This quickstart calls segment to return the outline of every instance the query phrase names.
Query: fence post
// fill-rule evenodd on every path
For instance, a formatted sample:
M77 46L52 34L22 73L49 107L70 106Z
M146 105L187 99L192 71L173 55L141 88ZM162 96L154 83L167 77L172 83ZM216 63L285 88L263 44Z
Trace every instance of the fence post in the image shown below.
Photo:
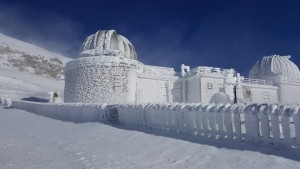
M228 104L224 105L223 105L218 108L216 112L217 122L218 128L219 138L225 138L225 131L226 125L225 128L224 127L226 120L225 122L226 118L225 120L226 115L225 112L226 108L230 105Z
M147 118L146 114L147 104L141 104L140 109L140 110L142 113L142 119L143 127L147 127Z
M222 122L219 126L219 131L223 134L221 134L223 138L226 133L227 135L228 139L233 139L233 121L232 114L234 110L235 110L237 106L235 105L226 104L223 108L218 111L219 113L224 115L224 118L222 118L222 115L220 121ZM224 130L224 124L225 126L226 132Z
M299 149L300 145L300 107L299 105L295 107L294 112L293 118L295 126L296 143L296 144Z
M199 104L194 107L195 119L195 123L196 127L197 135L202 135L200 134L204 131L203 130L201 122L202 118L201 120L202 117L201 112L202 105L200 104Z
M252 135L254 140L252 141L257 142L260 140L260 132L259 123L258 114L259 112L258 105L254 105L251 112L251 121Z
M173 121L172 124L172 130L176 132L178 131L178 119L177 110L180 105L181 104L176 104L178 105L174 106L171 112L172 112Z
M133 106L133 110L134 114L133 115L135 120L135 124L136 126L140 126L141 124L140 120L140 116L141 112L140 114L138 107L140 105L136 104Z
M168 112L168 107L171 105L167 104L164 104L162 108L163 108L162 111L162 128L163 130L167 130L168 126L167 127L168 119L168 114L167 110Z
M177 113L178 113L179 121L179 132L181 133L185 133L186 130L185 125L185 116L184 109L187 105L185 104L184 104L180 105L180 106Z
M130 105L128 106L129 110L128 113L129 117L129 121L131 126L135 126L134 120L134 116L133 113L134 115L133 109L134 105Z
M154 107L153 112L154 112L153 116L154 114L153 118L154 122L154 128L156 129L160 129L160 119L161 121L160 116L160 109L161 105L160 104L156 104Z
M202 118L201 119L203 128L203 132L204 136L208 136L210 132L208 127L208 123L209 111L214 104L209 104L205 106L201 111Z
M221 104L217 104L219 105L214 105L208 112L209 127L210 127L211 132L211 136L214 137L217 135L216 124L216 113L219 107L223 105Z
M241 123L241 119L240 115L243 111L244 107L240 105L233 111L234 128L236 139L240 141L242 140L242 136Z
M245 119L246 135L246 140L252 142L256 142L258 141L260 136L259 131L258 111L257 105L258 104L254 104L246 107L244 111L245 115Z
M153 114L153 106L155 105L152 104L151 103L147 109L146 113L147 119L147 124L148 128L152 129L153 127L153 122L152 118Z
M281 121L282 128L283 132L284 140L284 144L287 146L291 146L293 142L291 137L291 133L290 120L293 115L294 112L293 111L289 106L288 108L284 108L283 113L283 115Z
M130 109L128 104L124 105L123 106L123 113L124 121L125 125L129 125L130 124L130 120L129 113L130 115L129 110L130 112L129 108Z
M145 109L146 105L144 104L140 104L139 109L139 110L141 113L141 117L142 127L146 127L146 116Z
M251 130L252 130L251 127L251 116L250 118L251 109L253 105L249 105L246 107L245 108L243 112L245 116L245 137L246 141L252 141Z
M167 125L169 127L166 129L170 131L173 130L174 124L174 115L173 111L174 113L174 108L177 104L173 105L170 105L167 110L167 114L168 118Z
M184 111L186 112L187 117L186 124L187 132L192 135L196 134L195 133L195 114L194 107L196 107L192 104L188 106L187 106Z
M161 129L160 130L162 129L163 119L163 109L164 105L163 104L159 104L156 109L156 117L157 125L157 129Z
M163 116L162 114L163 118L163 127L162 125L163 130L168 130L169 126L168 128L168 122L170 117L167 115L169 115L168 110L169 112L169 107L172 105L168 104L165 104L163 108Z
M145 127L149 127L149 123L148 125L149 119L148 114L147 114L150 104L145 104L143 108L144 118L145 123Z
M270 112L271 116L271 121L272 127L271 131L273 136L273 142L275 146L278 146L280 143L280 133L279 122L280 110L277 105L271 105L269 112Z
M270 131L269 120L268 109L268 105L264 104L263 104L259 106L259 111L260 125L261 123L260 128L262 137L262 141L266 142L264 143L269 143L270 141Z
M132 105L128 104L127 103L126 110L127 108L126 112L127 120L128 124L126 124L131 126L132 124L132 116L131 118L132 114Z

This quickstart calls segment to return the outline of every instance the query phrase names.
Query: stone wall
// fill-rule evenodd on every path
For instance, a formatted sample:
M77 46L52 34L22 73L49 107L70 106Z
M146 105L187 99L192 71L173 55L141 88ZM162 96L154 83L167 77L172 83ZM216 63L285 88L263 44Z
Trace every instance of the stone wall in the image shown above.
M93 58L84 59L71 61L72 62L80 62L83 64L75 63L70 63L70 65L67 64L65 72L65 97L64 101L67 102L95 103L119 103L130 102L129 99L130 93L135 91L129 88L134 88L133 84L130 84L128 79L131 74L135 73L135 66L121 62L99 62L101 61L92 63L86 62L81 62L82 60L85 61Z

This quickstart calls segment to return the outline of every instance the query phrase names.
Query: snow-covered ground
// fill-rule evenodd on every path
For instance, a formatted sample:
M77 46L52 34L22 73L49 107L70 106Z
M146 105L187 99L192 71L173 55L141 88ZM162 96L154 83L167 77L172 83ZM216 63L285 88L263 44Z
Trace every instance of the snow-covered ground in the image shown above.
M300 168L300 152L296 150L290 150L284 149L276 150L266 147L236 142L230 142L223 140L213 140L201 138L197 139L183 135L171 134L166 132L149 130L147 129L136 131L132 128L128 128L115 124L89 123L76 123L57 120L52 119L21 110L13 109L5 109L0 107L0 169L39 168L60 169L70 168L74 169L89 168L107 168L111 169L132 168L141 169L156 168L161 169L176 168L180 169L185 168L208 168L221 169L242 168L246 169L261 168L270 168L295 169Z
M22 72L15 70L11 70L3 68L0 68L0 98L1 96L14 99L19 99L31 97L46 98L48 97L47 93L56 90L63 94L64 82L63 80L56 80L51 78L47 78L42 76L35 75L28 72Z

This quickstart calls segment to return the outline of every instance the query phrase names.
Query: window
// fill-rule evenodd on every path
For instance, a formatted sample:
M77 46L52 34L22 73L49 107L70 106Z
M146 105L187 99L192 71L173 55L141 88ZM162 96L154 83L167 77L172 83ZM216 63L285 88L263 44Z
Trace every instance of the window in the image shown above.
M252 94L250 88L243 88L243 92L245 100L250 101L252 100L251 97Z
M224 87L219 87L219 92L225 93L225 91Z
M123 91L122 90L122 80L121 76L117 75L115 75L114 78L114 86L113 87L114 91L119 92Z
M270 102L270 99L269 92L264 92L264 99L266 102Z
M213 89L213 84L212 83L208 83L207 86L208 89Z

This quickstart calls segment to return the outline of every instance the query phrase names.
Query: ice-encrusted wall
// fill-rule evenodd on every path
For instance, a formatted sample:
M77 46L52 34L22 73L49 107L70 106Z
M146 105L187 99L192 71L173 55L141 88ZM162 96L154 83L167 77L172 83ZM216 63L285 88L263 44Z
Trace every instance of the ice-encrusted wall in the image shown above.
M158 79L154 78L147 78L143 77L145 78L138 78L137 83L137 102L140 103L145 103L150 102L154 103L157 102L164 103L168 102L169 98L168 99L169 89L168 84L169 86L169 84L167 80Z
M300 78L288 78L283 76L279 76L276 80L275 82L278 86L279 100L281 103L296 104L294 103L299 104L300 102L300 97L298 97L300 94Z
M179 77L175 76L175 72L173 68L160 67L143 65L143 64L135 60L112 56L96 56L92 57L85 57L73 60L67 63L65 69L65 102L98 103L109 103L113 104L118 103L147 103L151 102L154 103L181 102L180 95L180 88L173 84L177 81L180 81Z
M249 103L258 103L256 102L263 103L278 103L278 95L277 97L278 88L277 86L273 86L269 85L270 86L264 85L265 86L254 84L243 84L241 88L242 92L242 98L248 102Z
M200 82L199 84L200 78L196 76L192 77L188 78L190 79L185 79L184 82L186 85L185 85L187 89L186 91L187 93L187 102L194 103L199 103L201 101L200 94Z
M136 95L137 99L136 103L161 103L180 102L176 97L180 96L180 90L178 90L174 84L177 80L180 80L179 77L175 76L175 72L173 68L171 68L152 66L144 65L143 67L143 71L137 73L137 85L136 83L137 88Z
M102 57L88 57L74 60L68 63L67 62L65 73L65 102L100 103L121 103L133 101L130 97L130 92L135 92L130 88L136 87L129 84L129 77L134 75L134 66L127 60L117 58L108 56L104 56Z

